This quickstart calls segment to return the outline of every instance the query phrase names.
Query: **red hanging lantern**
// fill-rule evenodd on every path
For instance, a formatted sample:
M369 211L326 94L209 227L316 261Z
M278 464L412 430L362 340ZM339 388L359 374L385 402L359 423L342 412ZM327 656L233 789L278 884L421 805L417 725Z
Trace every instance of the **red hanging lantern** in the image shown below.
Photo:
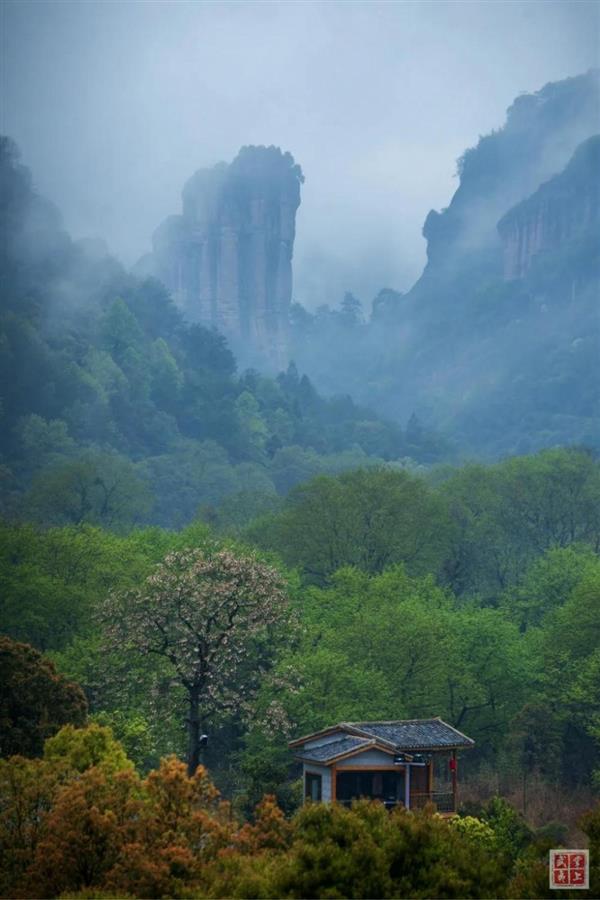
M451 772L456 772L457 768L457 762L456 758L451 758L449 761L449 768Z

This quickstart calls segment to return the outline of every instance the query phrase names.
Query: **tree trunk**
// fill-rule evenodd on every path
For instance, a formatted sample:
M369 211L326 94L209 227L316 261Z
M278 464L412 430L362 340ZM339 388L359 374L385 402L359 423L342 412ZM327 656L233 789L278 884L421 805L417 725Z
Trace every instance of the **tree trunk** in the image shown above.
M193 776L200 762L200 745L201 725L199 713L199 707L200 691L199 687L194 687L189 689L188 693L189 705L188 732L188 776Z

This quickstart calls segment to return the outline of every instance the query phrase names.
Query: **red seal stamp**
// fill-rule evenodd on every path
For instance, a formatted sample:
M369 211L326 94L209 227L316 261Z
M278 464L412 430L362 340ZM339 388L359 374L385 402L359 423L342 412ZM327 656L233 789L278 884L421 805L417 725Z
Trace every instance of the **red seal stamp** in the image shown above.
M580 850L570 850L554 849L550 851L549 868L549 889L589 889L589 853L588 849Z

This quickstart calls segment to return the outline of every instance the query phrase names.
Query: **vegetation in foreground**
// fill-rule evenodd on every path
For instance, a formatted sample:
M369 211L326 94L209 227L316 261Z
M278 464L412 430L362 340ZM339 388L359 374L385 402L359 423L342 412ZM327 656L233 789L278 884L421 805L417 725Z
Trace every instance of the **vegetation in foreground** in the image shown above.
M597 883L599 811L592 811L598 783L598 635L600 583L597 463L584 451L553 451L492 466L438 471L429 481L386 470L359 471L299 487L279 514L253 522L244 539L216 537L203 522L179 532L145 528L121 535L88 526L42 529L28 524L4 526L2 536L2 618L8 633L0 645L0 661L2 888L4 896L276 897L281 896L546 897L548 847L589 842ZM431 811L388 814L377 805L299 807L299 786L286 744L289 736L341 720L413 717L439 714L476 739L477 747L461 761L462 810L458 820L442 820ZM189 742L199 723L210 738L204 759L221 795L201 765L191 778L182 758L199 749ZM189 714L194 691L198 721ZM518 811L497 793L517 801Z
M250 822L240 822L213 786L203 765L190 777L176 757L163 759L158 768L141 777L109 730L93 725L78 730L68 725L47 741L41 760L15 756L0 762L2 869L0 873L0 892L5 897L279 898L347 897L366 898L446 898L543 897L555 895L547 890L546 852L555 835L531 832L519 816L503 801L496 799L479 818L471 816L445 820L429 809L415 813L398 810L388 813L382 805L358 800L350 810L339 805L308 804L288 820L271 796L263 798ZM582 818L581 825L589 837L592 857L591 896L599 895L600 809Z

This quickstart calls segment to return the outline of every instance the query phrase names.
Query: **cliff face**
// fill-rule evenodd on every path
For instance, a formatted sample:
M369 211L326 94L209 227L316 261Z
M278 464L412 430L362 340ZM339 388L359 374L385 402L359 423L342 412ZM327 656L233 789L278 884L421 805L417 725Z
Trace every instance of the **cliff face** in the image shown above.
M183 187L183 215L169 217L154 233L154 272L169 288L189 319L222 331L244 358L268 361L272 366L282 367L287 363L289 310L292 290L292 261L296 212L300 203L300 186L304 177L291 156L274 147L245 147L231 164L198 171Z
M593 70L583 75L549 84L536 93L520 95L508 109L504 127L480 138L476 146L466 151L458 162L459 186L448 207L440 212L432 210L425 221L423 233L427 241L428 264L425 273L446 276L466 261L470 265L474 253L493 250L500 252L496 223L511 208L534 192L540 184L564 169L577 146L598 131L598 110L600 102L600 70Z
M600 446L598 427L599 370L597 363L599 332L600 251L597 236L600 214L598 111L600 100L600 73L596 71L545 86L537 93L518 97L509 109L505 125L480 139L459 161L460 184L446 209L429 214L423 231L428 242L428 262L418 282L404 295L386 289L375 299L370 324L348 333L318 317L297 339L293 358L319 385L332 393L350 392L355 399L405 423L414 411L421 422L451 436L466 452L500 456L568 443ZM328 359L331 346L336 346L335 365Z
M600 224L600 136L596 136L584 142L577 150L565 170L544 184L531 196L508 212L498 223L498 230L503 243L504 261L504 278L508 281L524 277L531 267L536 256L541 252L557 250Z

